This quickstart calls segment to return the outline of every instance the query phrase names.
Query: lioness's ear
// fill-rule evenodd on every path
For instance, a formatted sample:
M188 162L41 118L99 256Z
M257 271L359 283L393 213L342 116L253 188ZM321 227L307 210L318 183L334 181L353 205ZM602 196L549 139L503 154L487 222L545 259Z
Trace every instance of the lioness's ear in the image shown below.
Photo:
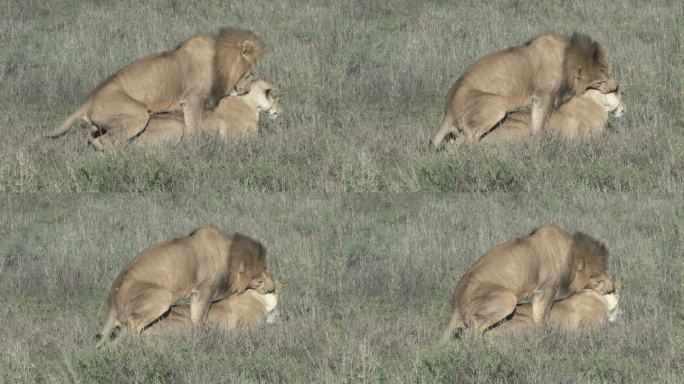
M240 262L238 269L238 273L240 274L244 273L245 267L244 262Z
M582 66L578 66L575 71L575 79L579 79L581 77L583 70Z
M584 260L578 260L577 265L577 269L578 271L582 271L584 268Z
M242 43L242 53L243 55L247 55L251 53L255 50L255 46L253 42L251 40L247 40Z
M268 98L275 99L280 97L281 93L278 88L271 88L266 91L266 95Z

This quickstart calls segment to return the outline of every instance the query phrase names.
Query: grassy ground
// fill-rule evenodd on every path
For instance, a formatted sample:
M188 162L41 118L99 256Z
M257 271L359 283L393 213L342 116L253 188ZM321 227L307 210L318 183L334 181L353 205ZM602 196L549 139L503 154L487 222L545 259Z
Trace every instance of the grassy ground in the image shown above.
M172 1L120 2L55 0L48 2L10 0L0 4L0 94L0 191L329 191L544 191L553 190L649 192L653 190L680 192L684 171L684 111L682 107L682 8L677 1L586 1L496 2L486 5L469 1L363 1L325 2L275 1L231 2L206 0L193 2ZM143 150L125 148L116 154L95 153L87 144L85 129L74 128L67 136L52 141L42 137L83 102L89 91L110 73L144 55L169 49L192 34L213 32L225 24L252 28L267 42L269 53L259 65L258 74L284 89L286 113L277 121L264 126L260 136L231 145L203 141L178 148ZM436 154L427 149L427 141L440 122L447 90L473 60L488 52L524 42L542 31L569 33L577 30L594 36L609 48L612 68L626 88L627 116L611 121L608 133L589 142L567 143L552 137L540 137L521 145L483 146L456 146Z
M0 382L561 382L679 382L684 375L684 200L684 135L682 25L684 11L678 1L494 1L251 1L26 1L0 1L0 193L0 339ZM213 32L225 24L251 28L266 40L269 50L257 73L283 89L286 113L263 128L259 136L228 145L201 139L176 148L139 149L124 147L116 153L97 153L87 145L87 132L79 126L58 140L41 137L74 110L104 77L143 55L169 49L192 34ZM439 123L448 89L470 63L489 51L521 43L543 31L570 33L577 30L594 36L609 48L612 68L626 88L626 116L610 121L608 133L590 141L572 143L544 135L519 145L453 146L435 154L426 145ZM93 337L103 321L107 294L113 279L130 258L149 245L209 223L255 236L268 245L274 275L288 284L280 302L281 323L236 335L219 335L204 329L186 337L122 341L116 346L95 354ZM527 337L463 341L440 347L433 343L449 317L449 297L460 275L479 255L499 243L547 222L588 232L605 242L612 252L611 270L624 284L621 322L602 330L575 335L540 328ZM344 194L348 191L393 193ZM61 194L51 192L103 192Z
M684 202L680 199L599 194L549 194L537 198L525 194L379 195L347 195L249 194L219 196L166 194L54 196L4 195L0 201L0 280L0 382L378 382L678 382L684 374L684 276L682 272ZM235 335L220 335L205 329L187 337L136 340L127 339L96 354L93 337L104 320L106 296L113 279L130 258L150 244L185 233L206 222L255 236L267 245L273 275L288 284L280 300L280 323ZM441 348L434 343L450 314L449 296L460 275L482 253L504 240L527 232L546 221L568 229L586 231L607 244L611 252L610 269L625 286L620 299L624 313L617 323L595 332L569 334L539 328L527 337L458 341Z

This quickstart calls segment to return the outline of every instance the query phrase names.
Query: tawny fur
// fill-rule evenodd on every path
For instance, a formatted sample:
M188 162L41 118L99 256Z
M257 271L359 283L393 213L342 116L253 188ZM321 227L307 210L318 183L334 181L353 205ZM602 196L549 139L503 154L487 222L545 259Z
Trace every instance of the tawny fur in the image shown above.
M152 246L139 254L128 264L115 280L110 291L108 313L102 330L98 337L98 348L110 338L113 329L123 326L138 335L145 327L165 313L174 303L183 298L191 297L190 311L192 324L197 324L203 321L206 316L211 301L245 291L255 281L262 278L267 271L266 250L259 242L241 234L227 234L213 227L203 227L186 236L165 241Z
M462 136L469 142L475 142L504 118L508 112L523 107L531 107L530 131L539 132L546 126L552 107L561 105L565 101L589 88L596 88L605 93L618 88L609 68L606 49L586 35L576 34L569 38L550 33L543 33L524 45L498 51L483 57L470 66L449 91L442 124L431 140L433 147L439 147L446 136L451 133Z
M242 293L230 296L212 303L204 324L225 331L233 331L243 328L260 324L275 310L281 285L268 277L265 281L258 283L253 289L249 289ZM177 305L170 309L168 315L162 318L145 330L143 334L178 334L189 330L192 325L190 317L190 307L186 305Z
M535 323L544 321L554 299L561 298L594 286L601 293L612 291L612 284L607 269L606 261L608 256L604 246L587 235L578 232L572 235L552 225L546 225L537 229L530 234L504 243L483 255L461 278L454 291L452 301L453 312L450 321L440 340L447 340L459 329L482 333L512 313L521 300L532 299L532 318Z
M568 330L575 330L600 326L608 322L615 322L618 312L620 283L614 282L614 291L602 295L591 289L586 289L581 292L573 294L564 299L554 302L546 322L548 325ZM515 307L515 311L511 318L498 325L491 330L491 334L497 334L524 330L534 325L531 315L531 304L521 304Z
M202 35L191 37L174 50L145 57L126 66L105 80L93 90L87 100L57 128L47 135L53 137L64 134L74 122L80 119L108 134L96 141L98 148L113 147L133 138L146 128L151 113L167 112L182 109L186 130L191 133L200 126L204 109L233 90L240 79L251 75L258 61L264 54L264 43L249 30L223 29L218 36Z
M249 93L239 96L232 96L224 97L215 109L205 112L205 117L197 133L216 137L226 141L256 133L259 125L260 112L267 113L270 119L275 119L283 110L279 100L279 91L269 83L263 80L256 80L251 86ZM184 136L184 122L181 114L152 115L148 126L144 132L132 142L139 145L178 144Z
M547 128L543 131L557 134L568 139L584 138L602 133L605 129L609 115L620 117L624 112L623 100L621 92L602 93L598 90L590 89L583 94L573 98L552 111ZM483 137L481 141L489 143L521 141L530 137L532 132L529 127L530 113L526 112L515 112L507 115L504 121Z

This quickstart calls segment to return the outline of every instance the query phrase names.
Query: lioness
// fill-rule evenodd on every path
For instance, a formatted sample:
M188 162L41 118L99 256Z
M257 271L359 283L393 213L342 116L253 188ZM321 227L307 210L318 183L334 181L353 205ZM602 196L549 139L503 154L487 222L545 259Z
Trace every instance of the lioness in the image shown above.
M447 340L458 329L466 329L483 333L490 327L502 320L512 313L522 299L532 299L531 309L532 317L535 324L545 320L554 298L562 298L587 288L595 290L601 294L613 291L607 264L608 252L604 245L585 234L577 232L572 235L554 226L546 225L537 229L530 234L504 243L483 255L462 277L455 288L452 301L453 311L451 319L440 340Z
M214 111L206 111L204 121L197 132L218 137L225 141L256 132L258 128L260 113L266 113L270 119L274 119L284 110L279 100L280 91L264 80L257 80L252 84L250 92L241 96L229 96L222 99ZM135 144L147 145L165 143L180 143L184 132L184 124L182 115L178 114L153 115L148 125L144 132L134 140ZM93 139L93 144L98 146L97 139Z
M107 317L101 333L97 335L98 348L111 336L112 330L123 325L138 334L149 324L166 312L174 302L187 297L191 297L190 316L192 324L197 324L204 320L212 300L220 299L226 295L239 293L263 280L267 271L266 250L259 242L241 234L229 235L213 227L202 227L186 236L165 241L152 246L136 256L117 277L112 286L109 297L109 307Z
M221 98L229 94L240 80L251 75L258 61L264 54L264 42L250 31L224 27L217 36L201 35L191 37L174 50L145 57L126 66L105 80L93 90L87 100L57 128L47 135L52 137L64 134L77 119L81 119L107 133L98 143L109 148L137 136L147 125L151 113L172 111L182 108L186 130L191 134L200 126L205 106L212 110Z
M541 131L546 125L553 105L559 106L573 96L591 88L607 93L617 88L617 83L613 78L609 67L606 50L602 45L583 34L574 34L569 38L545 32L524 45L495 52L483 57L470 66L449 91L444 114L440 128L434 135L431 142L434 147L438 147L449 133L461 134L470 142L476 141L505 117L508 112L525 106L531 106L530 130L534 133Z
M230 296L212 303L206 318L205 324L215 326L224 331L231 331L260 323L273 313L277 304L278 295L282 286L278 281L274 282L268 275L264 280L256 283L256 287L248 289L242 293ZM170 309L167 316L163 317L157 322L150 325L143 333L147 334L179 333L188 329L192 324L190 317L190 307L186 305L177 305Z
M555 133L570 139L585 137L602 132L605 128L609 116L620 117L624 114L623 96L620 87L615 92L605 93L592 89L587 90L584 94L574 97L552 112L546 131ZM523 112L517 112L508 115L500 125L496 127L481 139L484 142L520 141L530 136L529 122L531 114Z
M613 291L602 295L591 289L586 289L578 293L573 294L564 299L555 301L549 313L546 323L550 325L569 330L599 326L607 322L615 322L619 313L618 309L620 284L615 282ZM492 328L491 333L496 334L504 332L519 331L535 324L531 316L531 304L521 304L516 307L511 318Z

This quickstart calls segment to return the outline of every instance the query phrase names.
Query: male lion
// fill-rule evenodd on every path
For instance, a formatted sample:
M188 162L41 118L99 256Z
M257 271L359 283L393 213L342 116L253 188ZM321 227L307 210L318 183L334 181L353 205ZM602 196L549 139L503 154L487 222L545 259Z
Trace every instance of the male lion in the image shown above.
M451 337L454 331L465 328L482 334L490 327L507 317L521 300L532 298L531 310L533 322L538 323L545 320L554 298L562 298L586 288L593 289L602 294L613 291L607 264L608 252L604 245L585 234L577 232L572 235L554 226L546 225L537 229L528 235L503 243L485 254L465 273L456 286L452 301L453 311L451 319L442 336L441 341Z
M256 80L251 86L251 90L246 95L223 97L214 111L206 111L202 125L198 128L198 132L218 137L225 141L254 133L258 128L260 113L267 113L270 119L276 119L279 113L283 112L283 108L279 100L280 91L264 80ZM165 143L180 143L185 129L182 114L164 114L151 116L148 126L144 132L134 140L134 144L151 145ZM93 144L97 147L99 138L93 140Z
M619 299L620 283L614 282L614 291L602 295L591 289L586 289L578 293L573 294L564 299L555 301L549 313L546 324L568 330L575 330L594 327L616 321L619 311L618 307ZM533 326L534 322L531 316L531 304L521 304L516 307L512 317L493 328L487 333L498 334L505 332L519 331Z
M182 108L187 132L192 133L200 126L205 106L212 110L221 98L233 91L238 81L251 75L258 61L264 54L264 42L250 31L224 27L217 36L201 35L191 37L174 50L145 57L126 66L105 80L93 90L87 100L57 128L47 135L52 137L64 134L77 119L81 119L108 134L98 141L102 146L113 147L136 136L146 127L151 113L167 112Z
M432 145L437 148L449 133L462 134L470 142L476 141L505 117L508 112L531 105L530 131L536 133L544 128L554 105L558 106L573 96L593 87L606 93L618 88L609 68L606 49L586 35L576 33L569 38L545 32L524 45L495 52L480 59L470 66L449 91L441 126L432 139Z
M584 94L574 97L556 109L552 111L546 131L556 133L566 138L571 139L586 137L600 133L604 130L609 116L622 117L624 110L622 90L619 86L617 91L604 94L594 89L587 90ZM521 141L530 136L529 122L531 114L523 112L516 112L508 115L501 124L482 137L483 142Z
M137 255L118 276L112 286L109 297L109 307L107 317L101 333L97 335L98 348L110 337L113 330L124 324L130 330L140 334L145 327L166 312L174 302L187 297L191 297L190 310L190 318L193 326L204 320L212 300L242 292L262 279L267 270L266 250L261 243L241 234L229 235L213 227L202 227L186 236L169 240L156 244Z
M274 312L278 299L278 295L282 285L278 282L272 280L268 275L263 281L255 282L256 286L241 293L224 298L211 304L205 323L214 326L223 331L232 331L267 321ZM190 310L189 305L178 305L172 307L166 316L162 317L159 321L152 324L143 332L146 334L156 334L179 333L186 331L191 327Z

